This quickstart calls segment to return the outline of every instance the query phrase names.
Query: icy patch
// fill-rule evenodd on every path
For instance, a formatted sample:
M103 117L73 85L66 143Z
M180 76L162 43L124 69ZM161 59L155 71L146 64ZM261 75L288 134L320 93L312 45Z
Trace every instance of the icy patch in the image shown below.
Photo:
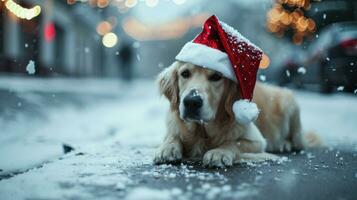
M26 69L27 73L31 75L34 74L35 74L36 70L35 69L35 62L32 60L30 60L26 67Z

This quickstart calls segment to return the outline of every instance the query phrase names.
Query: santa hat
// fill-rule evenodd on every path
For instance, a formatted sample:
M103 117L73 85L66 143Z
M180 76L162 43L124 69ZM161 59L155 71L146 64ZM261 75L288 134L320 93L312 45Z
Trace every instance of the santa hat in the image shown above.
M246 124L257 119L259 111L255 103L251 102L256 81L256 77L260 62L262 59L263 53L261 49L253 44L232 27L218 20L218 19L214 14L204 22L203 30L193 41L186 43L180 52L176 57L177 60L187 62L202 67L214 70L221 73L225 77L235 82L239 85L242 99L234 102L233 109L236 119L239 123Z

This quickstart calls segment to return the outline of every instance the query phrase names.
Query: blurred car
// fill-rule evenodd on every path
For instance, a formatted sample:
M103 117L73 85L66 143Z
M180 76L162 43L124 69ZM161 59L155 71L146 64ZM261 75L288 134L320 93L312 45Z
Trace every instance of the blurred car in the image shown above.
M278 85L283 86L291 83L297 87L301 87L302 85L298 75L298 70L302 63L305 56L304 52L300 51L296 49L289 54L286 59L285 59L278 65L277 69L278 69L276 73L277 73L276 79Z
M342 22L340 23L336 23L329 26L322 30L318 37L309 47L306 54L304 55L304 59L300 60L293 58L294 62L290 63L288 62L283 65L282 69L290 72L289 76L289 80L299 86L310 84L319 84L322 92L332 92L335 87L339 87L339 90L349 91L351 92L357 90L357 22Z

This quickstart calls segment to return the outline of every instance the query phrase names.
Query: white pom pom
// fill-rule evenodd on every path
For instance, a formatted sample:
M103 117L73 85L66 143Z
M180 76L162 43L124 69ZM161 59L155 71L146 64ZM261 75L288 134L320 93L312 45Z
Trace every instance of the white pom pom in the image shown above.
M259 109L258 109L256 104L245 99L243 100L241 100L234 102L233 107L233 111L237 122L238 122L242 124L247 124L251 122L256 120L259 114Z

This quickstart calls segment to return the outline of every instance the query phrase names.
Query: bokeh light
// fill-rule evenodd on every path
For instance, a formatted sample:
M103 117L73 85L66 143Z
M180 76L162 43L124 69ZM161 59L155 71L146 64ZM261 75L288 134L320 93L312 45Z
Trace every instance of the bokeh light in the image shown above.
M97 26L96 30L99 35L104 35L108 33L112 30L112 25L107 21L104 21L100 22Z
M118 38L116 34L112 32L110 32L106 34L103 37L102 42L105 47L110 48L114 47L118 42Z
M40 15L41 11L41 7L37 5L32 8L25 8L16 3L12 0L9 0L5 2L5 4L6 8L16 16L19 18L24 19L31 20L31 19Z

